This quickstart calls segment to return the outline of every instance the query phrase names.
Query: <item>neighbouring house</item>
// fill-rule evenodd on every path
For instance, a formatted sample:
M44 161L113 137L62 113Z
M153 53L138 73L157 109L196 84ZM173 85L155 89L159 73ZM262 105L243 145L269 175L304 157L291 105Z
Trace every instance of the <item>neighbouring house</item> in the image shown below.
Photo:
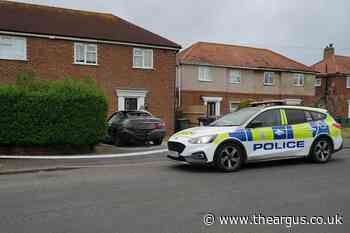
M177 90L178 102L177 104L180 109L189 109L189 106L195 106L206 105L207 116L219 116L237 109L239 102L245 100L263 100L286 99L292 104L298 104L311 105L315 94L315 71L309 67L277 53L267 49L249 47L214 43L198 42L180 52L177 57Z
M0 1L0 83L11 83L15 81L16 74L21 71L32 70L41 78L48 79L59 79L69 76L80 78L86 76L93 77L104 91L108 99L110 113L117 110L129 110L145 108L156 116L162 118L165 122L169 133L174 129L176 62L176 53L180 50L180 45L111 14L91 12L53 7L5 1Z
M328 109L333 116L345 118L350 118L350 56L341 56L335 54L335 48L332 43L324 49L324 55L322 60L312 66L313 69L319 72L317 75L316 88L316 95L318 98L318 102L320 106L323 106Z

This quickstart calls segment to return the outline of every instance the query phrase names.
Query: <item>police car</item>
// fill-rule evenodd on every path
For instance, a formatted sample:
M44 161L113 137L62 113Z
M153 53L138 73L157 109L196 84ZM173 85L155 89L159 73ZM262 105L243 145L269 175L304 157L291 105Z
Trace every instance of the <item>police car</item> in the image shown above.
M318 163L324 163L329 161L334 152L341 150L343 144L343 140L341 134L341 125L337 123L327 111L323 109L297 106L277 105L279 106L263 106L247 107L226 115L207 126L196 127L181 131L171 136L168 142L168 157L174 160L197 164L208 164L212 163L223 171L235 171L239 169L243 163L256 161L278 159L301 157L307 157Z

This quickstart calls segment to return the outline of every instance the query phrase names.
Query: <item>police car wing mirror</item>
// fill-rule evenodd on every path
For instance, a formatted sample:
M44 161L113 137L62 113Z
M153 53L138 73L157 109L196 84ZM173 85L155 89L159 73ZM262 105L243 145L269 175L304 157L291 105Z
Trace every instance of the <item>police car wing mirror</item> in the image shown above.
M248 128L256 128L263 127L263 122L259 121L255 121L251 122L248 126Z

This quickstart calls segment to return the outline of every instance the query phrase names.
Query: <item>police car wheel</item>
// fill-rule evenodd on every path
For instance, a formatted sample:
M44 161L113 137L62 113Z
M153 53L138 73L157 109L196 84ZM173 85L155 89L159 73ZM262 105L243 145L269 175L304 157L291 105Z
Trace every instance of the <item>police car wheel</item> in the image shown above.
M243 158L243 154L241 148L235 144L233 143L226 143L222 145L221 145L216 152L215 161L216 166L221 170L227 172L232 172L237 170L241 167Z
M314 162L320 163L324 163L328 162L331 158L332 152L332 146L331 142L327 139L325 138L321 138L314 143L311 154L311 157Z

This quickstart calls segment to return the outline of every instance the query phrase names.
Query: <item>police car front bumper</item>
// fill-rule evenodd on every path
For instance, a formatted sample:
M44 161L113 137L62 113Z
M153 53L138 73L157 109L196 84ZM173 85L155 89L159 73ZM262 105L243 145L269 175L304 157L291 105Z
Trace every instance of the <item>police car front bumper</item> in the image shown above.
M208 161L206 156L204 152L200 151L201 152L197 152L189 156L175 155L174 156L174 152L169 153L167 156L169 158L173 160L179 161L186 162L193 164L206 164Z

